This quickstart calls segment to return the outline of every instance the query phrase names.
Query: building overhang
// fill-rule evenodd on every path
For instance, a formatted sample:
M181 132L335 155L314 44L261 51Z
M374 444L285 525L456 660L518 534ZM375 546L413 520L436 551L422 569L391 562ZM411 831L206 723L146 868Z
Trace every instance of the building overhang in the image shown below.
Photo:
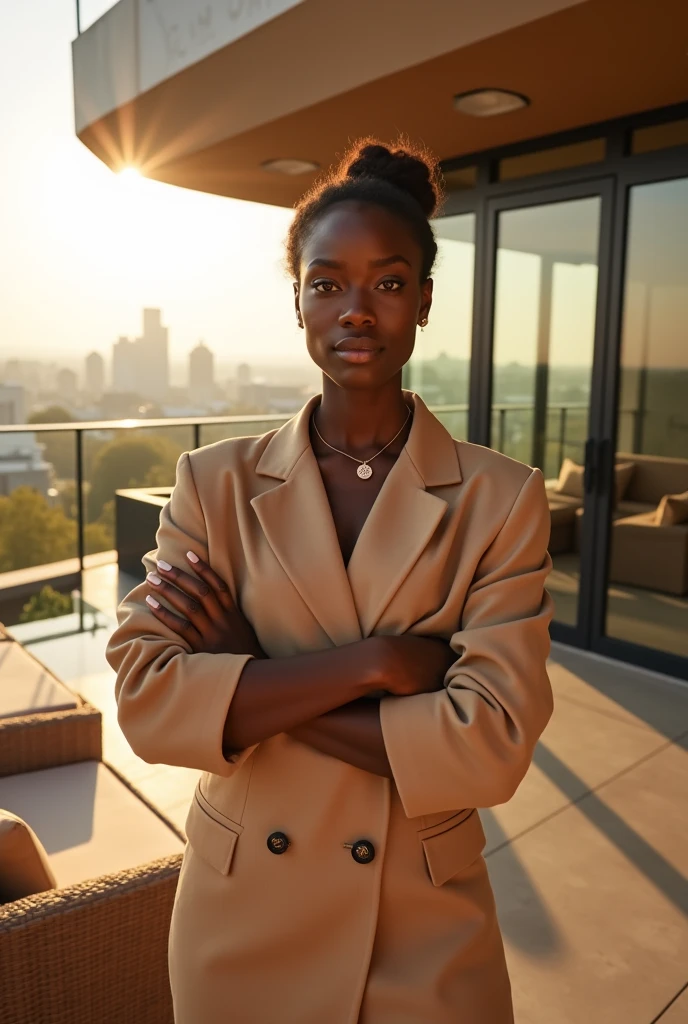
M275 159L305 160L326 168L351 140L366 134L392 141L401 132L426 144L443 160L682 102L688 98L688 6L684 0L548 0L484 0L480 4L463 0L349 1L345 7L323 0L121 0L73 43L76 132L81 141L114 171L133 164L149 177L187 188L290 207L313 179L314 171L289 176L265 170L262 164ZM511 90L529 97L530 105L507 114L477 119L454 110L453 96L486 87Z

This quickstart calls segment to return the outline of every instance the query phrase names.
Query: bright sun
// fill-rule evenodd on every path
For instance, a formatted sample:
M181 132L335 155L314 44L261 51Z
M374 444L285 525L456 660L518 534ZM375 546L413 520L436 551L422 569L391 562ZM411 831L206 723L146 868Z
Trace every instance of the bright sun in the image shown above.
M142 175L139 169L133 166L129 166L122 169L118 174L118 178L125 183L130 183L136 180L141 179Z

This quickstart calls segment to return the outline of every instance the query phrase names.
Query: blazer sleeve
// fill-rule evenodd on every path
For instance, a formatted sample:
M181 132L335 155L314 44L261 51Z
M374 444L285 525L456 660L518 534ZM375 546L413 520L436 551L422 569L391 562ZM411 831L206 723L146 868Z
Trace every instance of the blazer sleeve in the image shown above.
M142 582L132 589L117 607L118 625L106 646L106 658L116 673L115 692L120 726L135 753L145 761L193 768L229 777L256 747L238 752L226 759L222 750L222 734L227 713L244 667L253 655L194 653L187 642L153 615L145 599L152 587ZM147 571L155 571L158 557L195 575L185 556L187 549L195 550L204 560L208 560L206 524L194 481L189 453L183 452L177 463L175 484L170 500L161 511L156 537L156 548L144 555L142 561ZM171 609L162 596L157 598Z
M447 672L444 688L436 692L381 700L380 711L384 742L400 798L408 817L468 807L489 807L510 800L529 767L536 743L551 715L554 702L545 664L550 650L549 625L553 612L553 601L543 586L553 563L548 552L550 517L542 473L535 468L525 481L501 529L480 560L466 598L459 627L449 641L458 658Z

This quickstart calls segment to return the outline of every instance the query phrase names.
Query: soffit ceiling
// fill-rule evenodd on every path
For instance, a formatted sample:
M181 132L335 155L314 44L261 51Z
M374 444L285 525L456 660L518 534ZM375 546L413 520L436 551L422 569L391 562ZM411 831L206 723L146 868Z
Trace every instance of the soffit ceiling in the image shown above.
M369 134L390 141L401 132L428 145L443 160L688 100L688 4L683 0L591 0L376 80L189 154L179 154L180 147L164 134L174 122L174 109L166 109L164 84L85 129L79 137L105 161L112 164L112 142L126 137L128 159L140 161L147 176L185 187L243 199L291 207L315 177L309 174L290 177L264 172L261 162L280 157L309 159L326 168L352 139ZM455 113L451 102L454 94L483 87L511 89L529 96L529 108L494 118L476 119Z

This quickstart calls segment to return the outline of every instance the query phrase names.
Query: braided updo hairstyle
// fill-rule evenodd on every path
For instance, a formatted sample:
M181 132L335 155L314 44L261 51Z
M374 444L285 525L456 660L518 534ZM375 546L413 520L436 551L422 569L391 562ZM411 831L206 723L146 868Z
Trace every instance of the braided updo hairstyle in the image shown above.
M407 223L422 251L421 283L427 280L431 273L437 253L437 244L429 220L437 210L442 198L441 177L437 163L430 153L402 139L393 150L369 137L359 141L346 153L342 160L314 185L297 204L286 242L286 259L288 270L298 280L302 251L314 226L323 213L336 203L353 200L380 206L398 215Z

